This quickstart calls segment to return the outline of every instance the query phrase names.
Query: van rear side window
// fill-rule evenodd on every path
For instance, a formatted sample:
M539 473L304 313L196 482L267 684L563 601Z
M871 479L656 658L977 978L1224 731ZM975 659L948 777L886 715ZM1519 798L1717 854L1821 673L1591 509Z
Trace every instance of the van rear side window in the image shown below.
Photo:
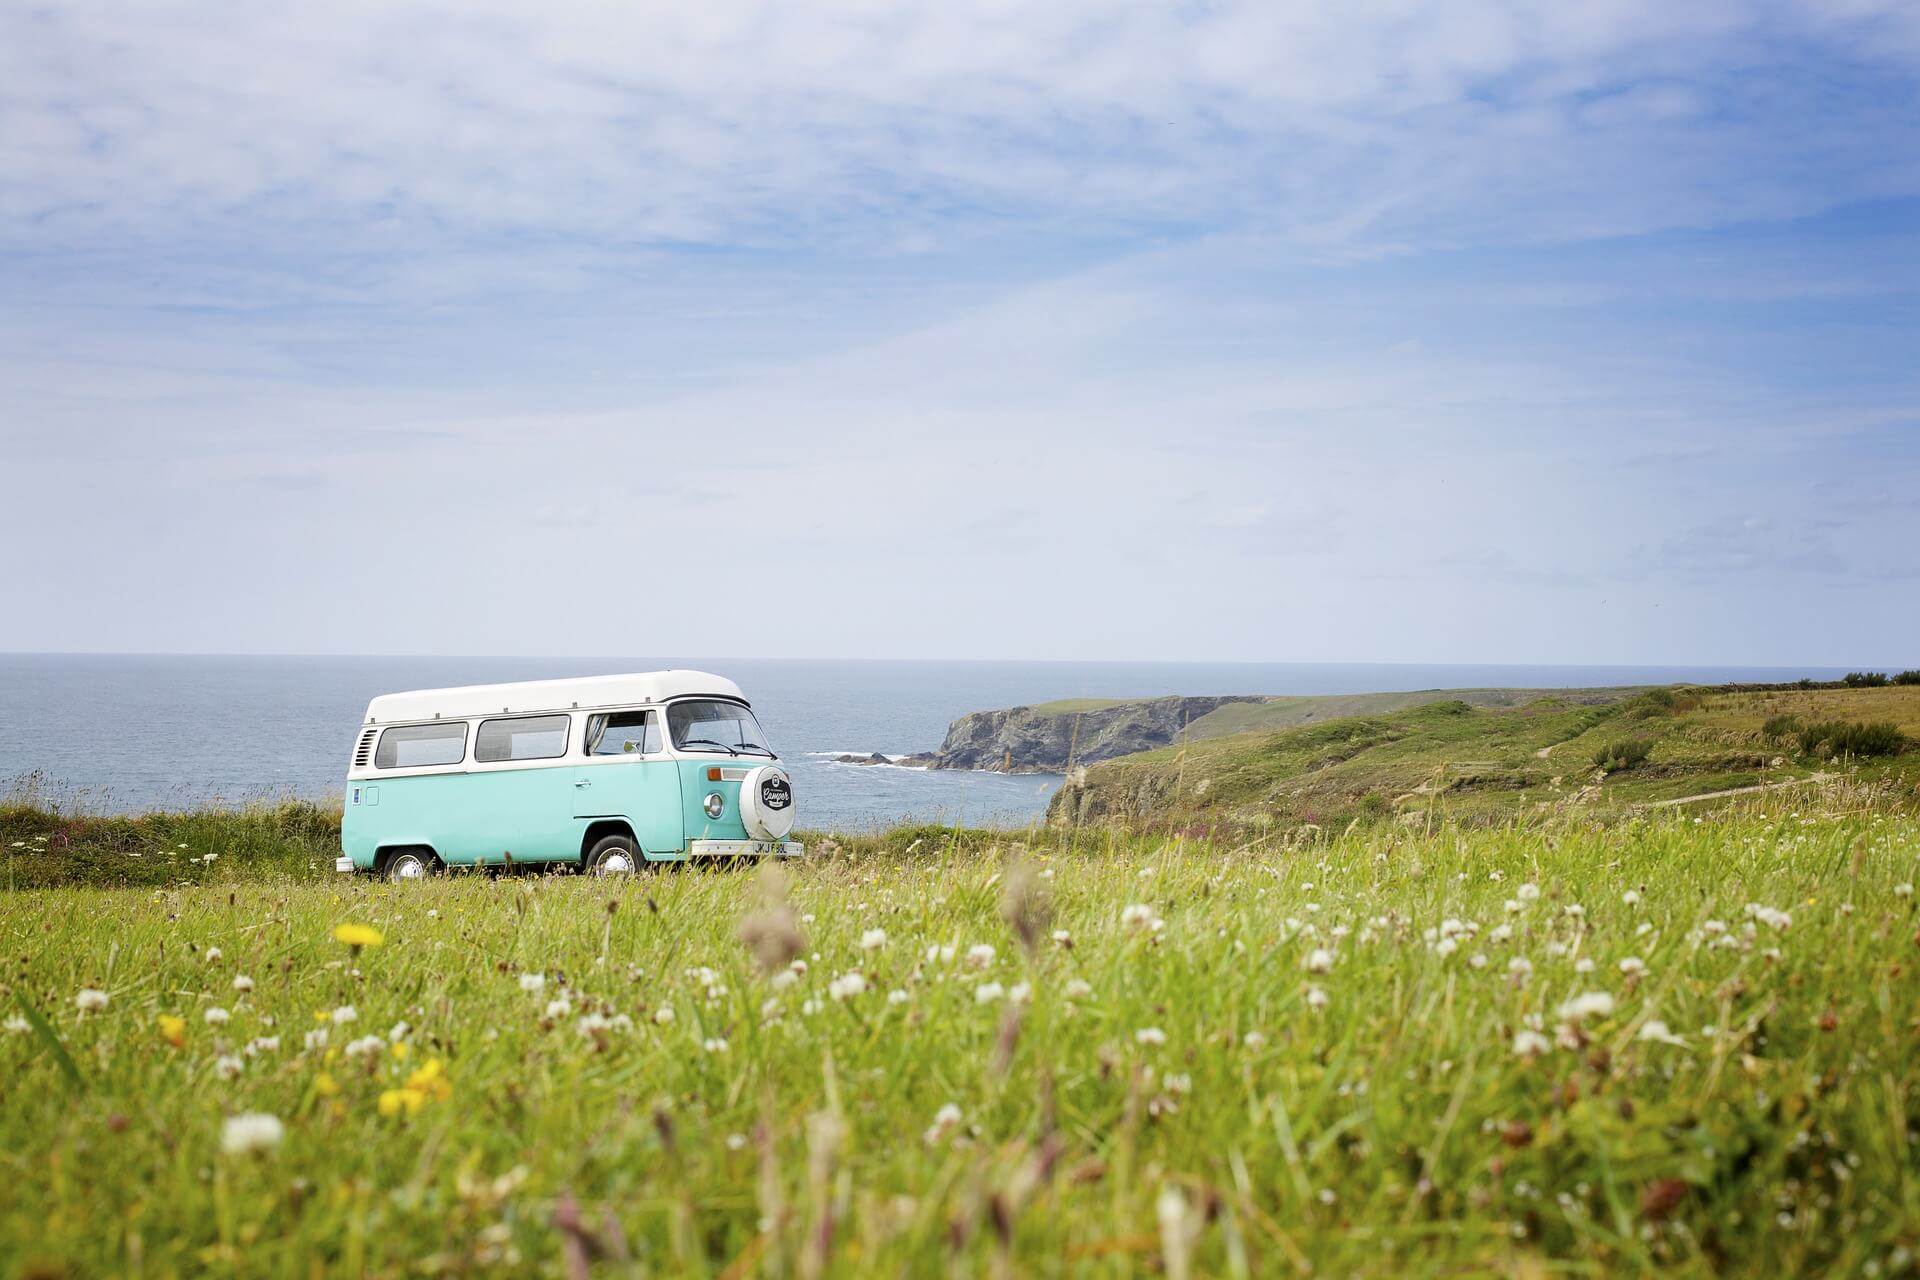
M565 754L570 720L567 715L553 715L484 720L480 725L475 740L475 762L487 763L557 758Z
M585 744L588 755L651 754L661 751L660 724L652 711L597 713L589 717Z
M384 769L450 765L459 763L464 759L467 725L463 722L453 721L444 723L394 726L382 731L374 761L375 767Z

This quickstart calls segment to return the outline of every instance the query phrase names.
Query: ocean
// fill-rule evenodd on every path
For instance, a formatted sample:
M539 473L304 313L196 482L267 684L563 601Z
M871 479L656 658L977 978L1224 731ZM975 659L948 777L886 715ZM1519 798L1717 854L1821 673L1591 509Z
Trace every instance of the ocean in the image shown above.
M371 696L406 689L679 667L721 672L740 683L792 775L803 828L851 832L914 820L1018 828L1039 818L1060 778L836 764L837 753L903 754L936 748L950 720L968 712L1061 698L1217 694L1320 694L1491 686L1550 687L1836 678L1841 669L1799 668L1465 665L1117 663L646 658L308 657L0 654L0 792L33 788L70 808L106 814L291 797L322 799L341 792L350 745Z

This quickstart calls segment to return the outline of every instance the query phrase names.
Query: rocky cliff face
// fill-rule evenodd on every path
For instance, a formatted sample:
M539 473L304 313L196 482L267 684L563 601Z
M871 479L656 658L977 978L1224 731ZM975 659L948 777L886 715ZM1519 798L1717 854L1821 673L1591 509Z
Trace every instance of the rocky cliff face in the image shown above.
M1173 744L1187 725L1227 703L1262 701L1247 696L1175 697L1121 703L1081 712L1057 712L1025 707L972 713L952 722L942 744L928 763L931 768L982 770L1013 773L1061 773L1071 765L1093 763Z

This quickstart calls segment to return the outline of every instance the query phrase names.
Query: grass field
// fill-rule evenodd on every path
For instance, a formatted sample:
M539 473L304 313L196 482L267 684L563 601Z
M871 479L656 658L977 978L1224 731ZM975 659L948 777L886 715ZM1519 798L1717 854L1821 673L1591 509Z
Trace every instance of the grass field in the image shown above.
M935 836L791 867L784 889L751 870L672 870L624 881L474 876L394 887L221 858L178 887L25 889L0 896L10 1018L0 1040L0 1261L19 1275L811 1275L834 1274L1327 1275L1898 1274L1920 1242L1917 928L1910 885L1920 871L1920 820L1863 808L1859 789L1832 788L1738 812L1415 833L1383 827L1302 846L1169 843L1090 833L950 851Z

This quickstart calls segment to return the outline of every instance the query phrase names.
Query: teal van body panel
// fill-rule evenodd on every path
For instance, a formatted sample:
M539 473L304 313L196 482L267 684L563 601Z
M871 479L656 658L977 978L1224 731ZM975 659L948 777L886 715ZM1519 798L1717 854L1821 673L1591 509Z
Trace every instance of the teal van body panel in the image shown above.
M688 839L744 840L748 837L739 809L738 797L741 784L737 781L711 781L707 772L714 767L743 768L743 761L728 757L707 757L703 759L683 759L678 762L682 786L683 822ZM726 804L722 817L717 820L709 818L703 807L706 796L717 791L724 797ZM757 757L750 762L754 765L770 763L763 758Z
M620 760L614 763L580 765L570 772L573 794L571 810L578 820L575 852L587 826L599 819L626 820L644 856L657 861L682 857L686 839L682 813L680 773L674 760Z
M499 864L510 855L515 861L534 862L577 858L584 824L568 820L573 808L572 769L550 767L383 778L378 784L350 784L342 824L342 847L357 867L373 867L379 850L409 845L429 846L447 865Z

